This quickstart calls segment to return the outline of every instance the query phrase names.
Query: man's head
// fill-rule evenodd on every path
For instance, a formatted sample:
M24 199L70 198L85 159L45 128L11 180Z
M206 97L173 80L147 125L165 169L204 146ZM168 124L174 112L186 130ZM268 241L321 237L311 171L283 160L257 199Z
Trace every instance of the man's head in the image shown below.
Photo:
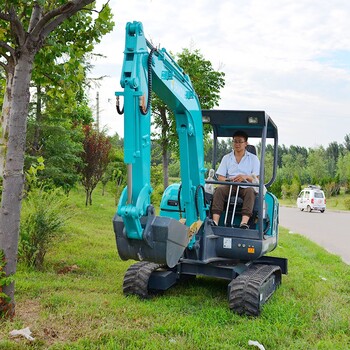
M237 130L233 135L233 141L234 145L241 145L245 148L247 144L248 137L247 133L241 130Z

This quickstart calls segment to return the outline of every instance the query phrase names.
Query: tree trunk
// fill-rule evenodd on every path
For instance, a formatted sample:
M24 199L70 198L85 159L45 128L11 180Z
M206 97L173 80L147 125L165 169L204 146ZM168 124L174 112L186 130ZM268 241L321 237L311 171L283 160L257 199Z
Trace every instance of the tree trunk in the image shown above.
M92 193L94 188L90 187L92 188L85 188L86 198L85 204L87 208L88 205L92 205Z
M85 189L86 196L85 205L87 208L89 201L89 190L87 189Z
M91 207L92 203L92 195L93 189L91 189L89 193L89 204Z
M40 129L42 121L42 98L41 87L39 84L36 88L37 92L36 105L36 118L34 126L34 134L32 148L31 153L34 157L38 154L40 146L40 141L39 143L41 131Z
M102 186L102 196L106 195L105 194L105 188L107 184L108 183L103 183Z
M14 66L11 70L10 66L7 73L6 86L2 109L1 119L0 134L0 177L3 177L5 162L6 151L8 135L8 128L12 95L13 74Z
M8 141L3 178L3 189L0 213L0 248L4 251L6 263L5 271L7 276L12 275L16 272L16 266L19 234L20 216L24 178L23 170L26 135L26 127L29 102L29 91L31 75L33 64L34 54L27 52L22 52L16 65L12 89L12 100L17 102L11 104L8 128ZM10 299L5 311L1 309L10 316L14 314L15 307L14 292L14 282L8 286L4 286L3 291Z
M164 190L168 187L169 183L169 176L168 171L169 161L168 152L166 147L165 146L162 150L162 154L163 170L163 180Z
M169 125L166 116L166 109L165 107L160 109L160 111L162 123L162 134L161 138L162 152L163 172L163 180L164 190L168 187L169 183L168 170L168 165L169 161L168 156L168 135Z

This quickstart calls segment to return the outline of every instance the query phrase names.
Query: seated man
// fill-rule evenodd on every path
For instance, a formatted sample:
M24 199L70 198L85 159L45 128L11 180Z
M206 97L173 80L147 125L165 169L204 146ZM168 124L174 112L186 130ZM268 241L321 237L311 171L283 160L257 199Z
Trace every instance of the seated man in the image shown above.
M223 157L216 174L219 181L248 182L253 182L253 176L259 177L258 176L260 169L260 162L257 156L247 151L246 150L248 135L243 131L238 130L233 134L233 151ZM242 219L239 227L245 229L249 228L248 223L249 219L252 215L255 199L255 192L253 187L248 187L241 185L239 191L239 195L243 200L242 215ZM218 225L220 216L224 209L224 204L228 197L230 186L221 185L216 188L213 196L212 207L212 216L214 225ZM237 190L237 186L232 186L232 193L235 194Z

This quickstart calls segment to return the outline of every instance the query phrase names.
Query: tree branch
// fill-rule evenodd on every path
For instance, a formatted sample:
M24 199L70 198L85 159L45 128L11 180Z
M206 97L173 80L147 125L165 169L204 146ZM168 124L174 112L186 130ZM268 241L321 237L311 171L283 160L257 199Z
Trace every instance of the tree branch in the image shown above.
M8 63L10 59L10 57L15 61L15 50L10 46L6 43L2 41L0 41L0 48L2 48L5 50L0 50L0 55L5 58ZM5 51L8 51L10 54L12 56L10 56L7 55Z
M37 40L39 36L46 24L50 22L56 17L60 15L66 11L71 9L70 8L75 5L70 0L69 2L65 4L58 8L56 8L51 11L50 11L43 16L36 25L31 34L33 39L33 40Z
M42 10L38 3L36 2L35 2L33 10L31 16L28 29L28 32L31 32L36 25L42 17Z
M13 6L12 6L9 11L9 20L15 34L17 38L18 42L19 45L23 45L25 41L25 37L26 37L24 28L23 28L22 24L17 15Z
M2 41L0 41L0 47L6 49L4 50L9 51L12 56L14 56L15 52L15 51L11 46L6 43Z
M6 73L8 69L8 68L6 64L5 63L0 61L0 65L5 71Z
M95 11L93 12L96 12L100 14L108 5L110 1L111 0L107 0L107 2L103 4L103 5L100 11L93 10Z
M11 19L9 15L1 11L0 12L0 19L4 20L9 22Z
M66 19L70 17L82 9L85 5L90 4L96 0L73 0L68 2L60 7L49 12L42 17L33 30L32 35L33 39L37 40L40 34L44 40L57 26L58 26Z

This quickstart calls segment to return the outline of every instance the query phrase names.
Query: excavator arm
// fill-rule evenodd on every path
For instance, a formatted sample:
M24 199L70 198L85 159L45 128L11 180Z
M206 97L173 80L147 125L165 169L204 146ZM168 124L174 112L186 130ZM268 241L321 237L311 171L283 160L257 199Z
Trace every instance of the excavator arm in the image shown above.
M172 265L179 259L188 242L188 232L191 225L199 220L205 220L205 212L204 191L197 190L203 188L205 180L203 133L202 117L199 101L189 78L171 57L165 49L156 49L145 39L142 25L139 21L126 24L126 31L124 59L121 77L121 85L124 91L115 93L118 101L120 96L124 96L124 160L128 168L127 185L123 191L118 205L117 216L114 220L119 254L126 259L131 258L139 260L147 259L151 261L162 262ZM185 224L175 223L173 218L161 219L154 216L154 211L150 200L152 191L151 182L151 95L152 91L174 112L179 143L181 173L181 195L184 214ZM181 239L181 248L170 261L166 257L169 245L165 242L165 248L156 253L150 250L157 249L154 245L155 238L162 229L167 231L166 241ZM156 224L162 220L161 229ZM135 251L130 252L131 248L136 246ZM116 104L120 111L119 102Z

